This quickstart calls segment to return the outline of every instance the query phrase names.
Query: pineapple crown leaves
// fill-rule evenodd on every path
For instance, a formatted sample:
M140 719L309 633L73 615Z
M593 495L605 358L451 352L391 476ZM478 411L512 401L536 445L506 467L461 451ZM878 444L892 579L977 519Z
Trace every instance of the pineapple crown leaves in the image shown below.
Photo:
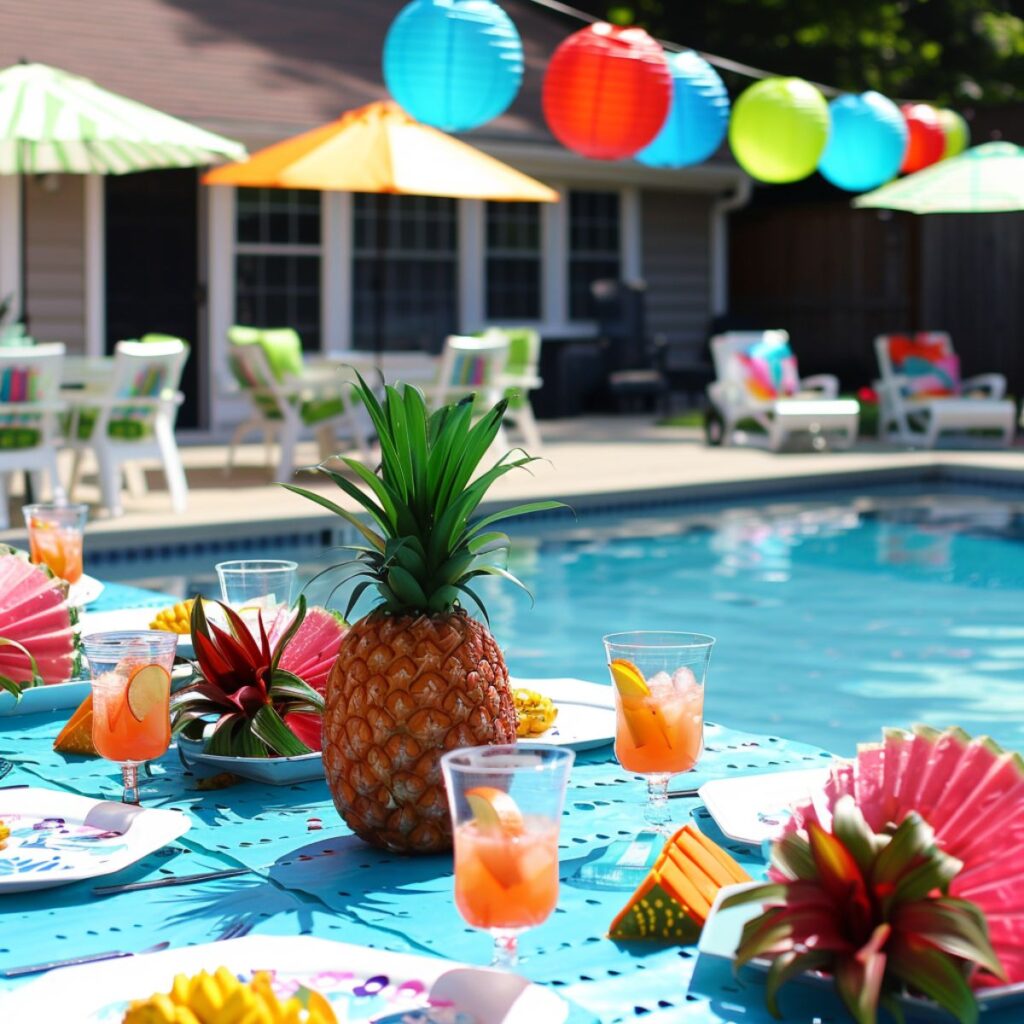
M775 843L772 854L771 882L730 895L723 902L723 909L751 902L761 903L765 912L745 924L736 956L737 967L759 956L772 960L764 994L769 1011L779 1018L777 999L782 984L808 969L831 972L839 995L857 1024L875 1024L879 1002L901 1017L892 998L907 987L935 1001L962 1024L977 1024L978 1008L967 978L975 967L1004 979L1004 972L990 944L985 916L973 903L948 896L949 884L963 865L939 849L932 828L915 812L886 834L873 834L851 796L837 800L831 833L816 822L809 822L806 834L791 832Z
M194 739L202 737L207 718L217 719L206 747L207 753L255 757L300 755L311 751L286 725L285 716L292 713L323 714L324 697L297 676L279 667L280 659L307 614L305 598L301 596L291 622L272 648L261 613L257 613L256 634L235 610L217 601L227 620L227 630L208 620L202 599L197 597L192 607L191 634L201 680L173 695L171 703L172 730Z
M487 617L486 609L470 584L477 577L497 576L527 590L506 568L510 541L507 534L490 529L498 522L517 516L564 507L560 501L539 501L512 507L472 521L471 517L491 486L507 473L539 460L517 448L505 453L488 470L477 472L501 427L508 402L501 400L473 424L473 395L428 413L422 394L414 387L385 387L383 404L359 374L353 389L370 416L381 447L381 462L376 472L354 458L335 457L362 484L363 488L325 462L309 469L327 477L360 506L369 522L323 495L289 483L282 486L313 501L349 522L367 543L348 547L355 556L341 565L349 571L342 582L358 579L344 613L346 619L361 596L372 586L380 593L382 608L393 613L447 613L468 596Z

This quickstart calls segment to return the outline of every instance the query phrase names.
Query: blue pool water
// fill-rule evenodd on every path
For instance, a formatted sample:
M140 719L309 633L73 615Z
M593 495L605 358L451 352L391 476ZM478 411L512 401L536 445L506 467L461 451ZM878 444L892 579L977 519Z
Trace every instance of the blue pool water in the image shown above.
M606 682L601 635L628 629L676 629L708 633L718 638L708 678L706 717L743 729L776 733L848 754L886 725L955 724L1018 748L1024 745L1024 502L998 495L936 491L926 494L837 495L826 500L770 502L729 507L555 518L512 526L515 548L511 568L537 596L535 605L510 585L483 586L494 632L506 651L510 669L517 676L572 676ZM217 556L143 563L92 563L88 570L104 578L130 581L182 594L202 592L218 597L212 565ZM339 554L308 546L274 553L298 560L306 579ZM323 599L327 588L322 580L310 591L313 599ZM223 558L245 557L235 549Z

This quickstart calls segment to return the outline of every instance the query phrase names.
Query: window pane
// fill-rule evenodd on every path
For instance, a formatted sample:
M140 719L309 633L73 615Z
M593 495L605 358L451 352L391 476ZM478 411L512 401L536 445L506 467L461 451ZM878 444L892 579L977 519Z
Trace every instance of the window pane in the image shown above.
M620 221L619 194L615 192L592 192L572 191L569 196L569 314L572 319L591 319L594 315L590 286L593 281L608 278L617 280L620 275Z
M236 260L236 302L235 319L237 323L265 327L291 326L301 335L304 350L320 349L320 257L316 255L272 255L239 253Z
M308 190L292 190L239 188L237 192L237 219L236 239L241 243L284 244L320 244L320 192Z
M537 203L508 203L488 202L486 206L486 316L495 319L539 319L541 315L541 288L540 209Z
M356 348L373 348L379 335L384 349L421 349L438 352L444 337L455 330L457 322L457 207L454 200L438 198L357 194L353 196L354 225L353 298L353 337Z

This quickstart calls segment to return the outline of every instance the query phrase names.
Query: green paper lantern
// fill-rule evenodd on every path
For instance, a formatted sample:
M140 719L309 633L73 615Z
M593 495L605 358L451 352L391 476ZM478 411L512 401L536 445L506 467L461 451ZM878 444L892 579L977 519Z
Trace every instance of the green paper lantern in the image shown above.
M814 172L828 140L830 124L828 105L820 91L806 80L793 77L759 80L744 91L734 105L729 130L729 142L737 162L752 177L764 182L779 184L801 180Z
M939 109L938 114L939 122L945 137L945 144L942 159L958 155L966 149L970 141L970 129L965 119L958 112L948 109Z

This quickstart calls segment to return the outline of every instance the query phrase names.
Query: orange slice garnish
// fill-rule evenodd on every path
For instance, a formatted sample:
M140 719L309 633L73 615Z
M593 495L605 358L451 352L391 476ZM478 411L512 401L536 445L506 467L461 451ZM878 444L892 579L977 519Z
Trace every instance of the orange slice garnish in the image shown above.
M639 698L649 696L650 690L645 681L642 673L633 663L625 659L615 659L610 662L609 667L613 681L621 696Z
M501 831L512 834L518 834L524 832L525 824L523 816L514 799L505 791L492 787L476 787L465 792L465 796L478 826L483 829Z

